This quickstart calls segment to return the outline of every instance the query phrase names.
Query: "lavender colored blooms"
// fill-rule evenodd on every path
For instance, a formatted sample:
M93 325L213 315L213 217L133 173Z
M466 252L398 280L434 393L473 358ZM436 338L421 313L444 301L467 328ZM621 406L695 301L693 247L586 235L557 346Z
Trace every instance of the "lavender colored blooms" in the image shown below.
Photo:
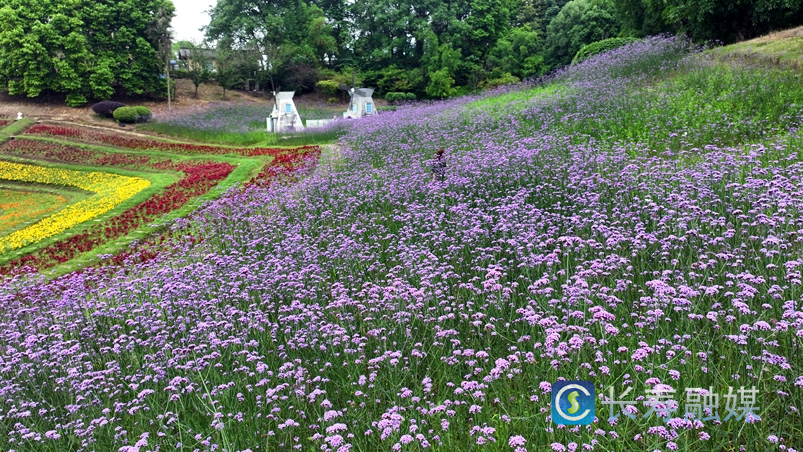
M0 285L0 435L16 451L61 450L410 450L419 448L498 449L531 450L710 449L712 443L749 449L772 435L797 431L803 384L803 259L800 254L803 232L803 136L790 126L800 119L803 95L749 67L727 76L682 40L658 36L597 57L536 83L443 102L422 103L353 122L338 152L326 153L317 166L302 168L299 182L245 190L236 187L174 226L173 250L145 263L91 269L49 281L43 275L15 276ZM670 420L621 417L613 427L601 409L590 428L558 428L549 420L551 383L559 378L592 380L601 387L673 390L681 405ZM718 424L683 419L684 386L727 392L726 385L761 388L755 415ZM444 182L432 183L427 164L437 148L444 148L449 170ZM801 439L786 433L777 442L801 450ZM764 93L767 102L740 106L755 93ZM719 94L709 104L696 93L710 88Z
M524 446L526 442L526 440L523 436L519 435L516 435L509 438L509 446L513 448Z

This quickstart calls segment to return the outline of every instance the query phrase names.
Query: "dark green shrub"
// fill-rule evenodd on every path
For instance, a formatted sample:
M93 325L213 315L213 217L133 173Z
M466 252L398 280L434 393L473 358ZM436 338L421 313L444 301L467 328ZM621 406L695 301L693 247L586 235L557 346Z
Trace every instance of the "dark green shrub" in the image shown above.
M315 85L318 90L322 93L331 96L333 96L337 94L339 87L339 83L335 80L319 80Z
M113 116L116 121L123 123L134 123L138 122L139 114L134 107L120 107L114 111Z
M403 101L415 100L417 96L413 93L397 92L389 92L385 94L385 98L389 103L393 103Z
M499 74L492 74L497 76L482 81L479 86L484 89L497 87L505 85L515 84L521 81L519 78L510 74L506 72Z
M137 122L147 122L151 119L152 115L152 112L147 108L143 106L136 106L134 107L133 107L136 111L139 117Z
M92 106L92 110L97 114L101 116L109 118L113 118L113 114L115 110L121 107L125 107L125 104L119 102L111 101L104 101L96 103Z
M595 55L613 50L628 44L638 41L638 38L611 38L595 42L585 45L577 52L572 61L572 64L576 64L585 60Z

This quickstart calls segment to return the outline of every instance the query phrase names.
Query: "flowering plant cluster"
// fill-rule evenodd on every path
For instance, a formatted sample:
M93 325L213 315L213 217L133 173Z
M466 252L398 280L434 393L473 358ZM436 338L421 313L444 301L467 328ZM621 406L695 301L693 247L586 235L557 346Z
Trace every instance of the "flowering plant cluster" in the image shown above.
M175 161L168 158L134 154L115 153L83 148L74 145L33 140L18 139L4 143L0 148L3 154L29 159L103 167L107 166L134 169L148 168L160 171L171 171L184 173L182 179L126 211L80 233L30 254L13 260L0 267L0 275L20 271L25 268L31 271L42 270L67 261L97 246L127 234L145 224L151 223L162 215L182 207L190 200L206 193L229 174L235 168L227 162ZM296 149L279 149L275 157L247 185L268 185L277 177L286 177L303 162L312 163L320 153L319 147L308 146ZM112 260L118 262L123 258Z
M280 180L288 182L297 181L298 176L304 173L303 170L315 165L320 157L321 149L317 146L306 146L295 149L289 149L279 153L275 154L273 160L262 169L258 175L253 177L246 185L246 187L252 187L257 186L266 188Z
M11 251L52 236L105 213L150 185L150 181L141 178L98 172L79 171L0 161L0 179L75 187L91 192L93 196L73 204L30 226L0 238L0 253Z
M14 140L7 141L0 145L0 151L4 155L19 157L27 159L91 166L112 166L136 169L159 160L152 156L143 154L107 152L85 149L72 144L50 142L18 138Z
M223 179L234 169L233 165L223 162L174 162L167 160L162 160L148 166L154 169L166 171L176 171L184 174L182 179L137 205L132 207L100 224L94 225L79 233L22 257L13 260L0 267L0 274L7 274L27 268L31 271L39 271L63 263L108 241L125 235L145 224L152 222L161 216L183 206L191 199L205 193ZM51 223L56 214L39 223Z

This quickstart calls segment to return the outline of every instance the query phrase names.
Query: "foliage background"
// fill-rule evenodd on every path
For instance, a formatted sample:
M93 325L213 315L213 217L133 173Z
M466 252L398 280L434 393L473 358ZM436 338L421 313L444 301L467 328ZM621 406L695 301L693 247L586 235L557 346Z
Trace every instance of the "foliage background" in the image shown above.
M168 0L125 0L121 1L55 0L34 1L28 0L0 0L0 84L11 94L23 94L33 98L46 91L68 94L67 103L76 106L86 103L88 98L108 99L117 91L126 94L161 93L165 84L159 76L163 71L158 54L159 44L165 36L174 12L174 5Z
M205 72L206 62L194 65L197 71L181 71L197 84L212 78L226 90L241 88L247 78L264 87L332 95L333 86L357 84L376 87L378 97L390 92L414 93L418 98L444 98L541 76L569 64L581 47L608 38L643 37L660 33L683 34L700 44L708 41L735 42L799 24L803 15L803 0L503 0L491 2L480 0L219 0L210 12L210 22L205 31L208 42L197 46L218 50L214 70ZM68 105L81 105L90 99L107 99L116 94L160 94L164 91L163 70L173 6L169 0L65 1L0 0L0 84L10 93L36 97L45 92L68 93Z

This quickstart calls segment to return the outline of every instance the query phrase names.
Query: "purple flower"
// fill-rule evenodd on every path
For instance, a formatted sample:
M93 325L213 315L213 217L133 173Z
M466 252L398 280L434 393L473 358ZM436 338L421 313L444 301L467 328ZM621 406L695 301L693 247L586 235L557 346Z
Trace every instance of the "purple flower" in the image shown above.
M526 441L524 437L520 435L516 435L509 438L509 446L512 448L521 447L525 445Z

